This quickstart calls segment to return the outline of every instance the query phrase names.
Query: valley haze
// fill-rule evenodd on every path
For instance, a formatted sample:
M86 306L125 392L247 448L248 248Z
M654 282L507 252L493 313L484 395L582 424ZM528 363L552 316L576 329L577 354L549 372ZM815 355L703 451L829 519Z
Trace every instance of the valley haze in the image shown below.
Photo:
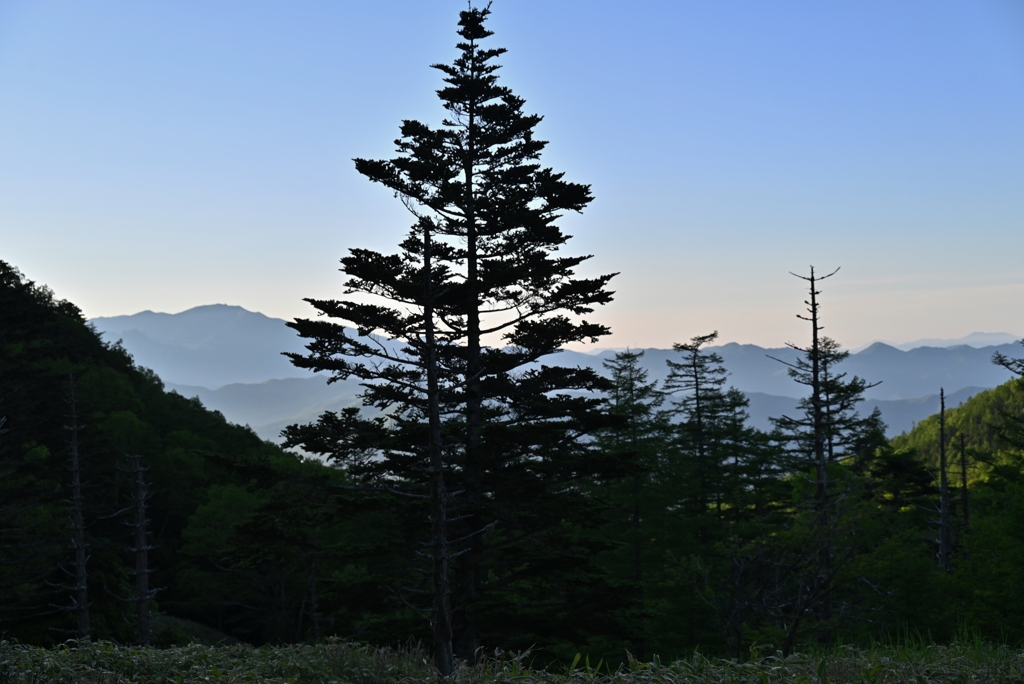
M304 353L304 342L281 320L236 306L217 304L196 307L176 314L145 311L132 315L94 318L89 322L111 343L119 340L139 365L154 370L169 389L188 397L198 397L206 407L219 411L231 422L250 426L263 439L279 442L281 430L289 424L313 422L321 413L359 404L359 384L353 380L328 383L327 378L293 366L281 352ZM877 342L850 355L841 370L880 384L867 390L861 412L880 408L890 435L900 434L939 409L938 389L945 388L948 405L955 406L977 393L1008 381L1012 374L990 362L996 350L1013 357L1024 356L1024 348L1008 333L975 333L959 340L923 340L915 347ZM792 363L799 353L788 347L766 349L756 345L731 343L709 348L723 357L730 383L749 397L752 425L767 429L770 417L794 414L803 389L788 376L787 367L769 356ZM598 349L591 353L566 350L545 359L553 365L588 366L603 372L602 363L614 357L614 349ZM662 381L667 374L666 360L678 356L671 349L645 349L642 361L651 380Z

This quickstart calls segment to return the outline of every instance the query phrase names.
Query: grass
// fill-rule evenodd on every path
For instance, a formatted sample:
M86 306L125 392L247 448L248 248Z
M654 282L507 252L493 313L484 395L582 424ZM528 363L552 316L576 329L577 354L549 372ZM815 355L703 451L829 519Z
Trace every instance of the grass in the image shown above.
M264 684L340 682L351 684L367 684L430 681L432 673L422 654L412 649L400 650L373 647L331 640L322 644L254 648L247 645L208 646L197 643L165 649L115 645L109 642L69 642L51 649L0 642L0 681L21 684L80 684L173 683L177 684L240 683Z
M154 645L161 647L183 646L193 643L211 646L235 645L240 643L238 639L196 622L181 618L161 614L153 616L152 628Z
M426 654L417 648L391 649L331 640L321 644L255 648L244 645L209 646L198 644L164 649L121 646L106 642L68 642L51 650L0 641L0 681L21 684L120 684L135 683L216 684L220 683L301 684L431 684L437 681ZM639 663L631 659L629 664L612 671L601 663L594 665L581 658L560 672L530 668L527 656L497 656L472 667L462 666L453 679L456 684L818 684L833 683L919 684L974 682L993 684L1024 682L1024 651L962 639L948 646L912 643L876 647L866 650L843 646L821 656L795 655L785 659L773 656L746 663L705 657L699 654L671 663Z

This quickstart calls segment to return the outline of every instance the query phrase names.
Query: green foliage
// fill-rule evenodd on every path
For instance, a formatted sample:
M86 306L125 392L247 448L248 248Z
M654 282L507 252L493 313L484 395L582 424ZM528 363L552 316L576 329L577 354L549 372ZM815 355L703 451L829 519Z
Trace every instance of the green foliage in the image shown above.
M212 647L194 643L183 646L163 649L120 646L109 642L69 642L49 650L18 645L3 640L0 644L0 678L13 684L117 684L163 682L182 684L216 683L289 684L332 682L356 684L395 684L413 681L431 682L432 673L419 653L410 649L398 651L333 641L318 645L255 648L245 645Z
M972 491L973 521L963 551L957 561L952 605L958 610L960 620L989 639L1012 643L1024 642L1024 553L1024 484L993 477Z
M121 599L131 595L132 578L127 566L131 540L120 511L127 505L127 481L120 469L129 453L145 454L152 495L149 505L155 548L150 555L161 606L213 624L223 617L223 593L204 605L193 601L192 586L177 580L200 572L195 554L181 553L185 530L199 506L228 492L242 493L251 476L230 464L266 462L302 467L293 456L261 441L248 429L227 424L221 415L206 411L199 402L166 393L154 373L136 367L121 347L104 343L72 304L55 299L52 292L25 279L14 267L0 261L0 414L7 417L0 441L0 578L0 627L8 636L35 643L53 643L70 630L68 495L68 373L76 376L88 557L91 620L96 638L132 639L130 608ZM233 513L245 510L236 500L221 507ZM211 546L227 541L214 535L206 539Z
M1024 377L1007 382L993 389L978 393L958 407L946 409L947 430L951 436L951 458L955 458L959 436L963 435L972 466L970 480L982 480L995 468L1002 466L1019 467L1024 442L1020 438L1020 422L1024 416ZM892 444L898 449L915 449L921 458L932 467L937 467L939 457L938 450L939 422L936 414L920 422L908 433L896 437Z
M381 644L429 635L427 624L391 591L421 581L409 559L423 535L424 506L401 501L368 453L355 454L347 471L285 453L189 399L164 392L157 377L134 367L124 351L97 340L76 311L7 269L0 369L7 433L0 436L0 460L8 476L0 480L0 619L6 635L23 643L56 644L74 625L69 609L67 488L66 373L72 369L79 389L93 636L127 642L133 639L132 612L117 598L131 595L126 531L119 516L127 484L118 468L127 452L142 451L150 467L154 578L160 609L169 613L155 637L163 645L237 638L254 644L316 642L337 634ZM536 662L570 662L578 652L616 668L632 653L660 653L667 661L682 658L695 647L743 660L756 643L783 644L793 617L794 579L812 573L821 536L807 503L815 478L783 457L776 439L744 427L742 398L713 392L702 426L705 450L700 452L690 410L682 424L666 421L658 388L636 371L636 355L622 354L611 365L606 399L564 400L542 393L549 378L523 376L516 422L500 411L490 416L484 444L508 465L501 488L492 480L488 505L505 516L482 550L482 593L475 600L482 646L512 651L532 648ZM840 641L865 644L888 635L919 632L947 640L966 627L995 642L1024 641L1024 470L1012 429L1024 411L1024 386L1017 379L948 412L954 465L963 433L969 478L970 529L959 507L953 574L939 571L934 556L936 420L929 419L891 445L828 464L828 480L839 483L830 542L835 559L833 630ZM315 427L327 452L338 433L358 424L341 422ZM816 627L806 610L796 634L797 651L813 641ZM579 431L545 422L578 409ZM351 439L379 438L382 419ZM456 418L445 428L454 440L462 426ZM718 661L693 660L708 671Z
M827 682L869 682L873 684L943 684L954 682L1018 683L1024 680L1024 653L973 639L961 639L943 647L912 640L863 650L844 646L827 653L797 654L784 658L772 654L772 646L751 648L749 662L705 657L697 651L670 662L655 656L649 663L631 657L615 668L579 654L541 668L529 652L516 655L498 652L474 666L460 665L449 681L458 684L728 684L821 684ZM160 681L187 684L432 684L438 680L426 654L416 647L393 649L331 640L323 644L255 648L243 645L213 647L197 644L164 649L124 647L109 643L70 642L48 650L0 641L0 677L13 684L140 684Z

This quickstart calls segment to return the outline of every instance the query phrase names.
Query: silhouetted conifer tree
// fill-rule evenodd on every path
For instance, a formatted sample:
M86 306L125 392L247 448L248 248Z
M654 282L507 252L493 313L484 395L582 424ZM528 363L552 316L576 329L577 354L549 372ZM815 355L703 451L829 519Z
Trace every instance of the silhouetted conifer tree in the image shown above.
M398 255L386 256L365 250L354 250L342 260L343 269L350 277L347 291L375 295L388 304L382 305L351 301L310 301L329 316L354 323L358 334L352 335L344 326L326 321L295 321L292 325L305 337L313 338L310 358L292 354L295 364L334 372L336 378L354 376L364 381L363 402L389 414L387 419L363 419L356 410L323 416L315 426L294 426L285 431L287 444L300 444L310 452L326 454L345 467L364 487L393 490L397 486L423 484L417 473L426 474L431 524L433 614L429 617L434 635L435 665L444 677L454 672L449 601L447 507L440 394L447 384L438 359L438 347L452 339L437 334L435 320L438 294L451 286L447 268L434 268L438 245L433 241L434 223L430 218L420 216ZM410 496L421 496L413 491L403 491Z
M1007 443L1024 450L1024 416L1010 412L1000 411L1003 424L999 430L1001 438ZM996 352L993 356L992 362L1020 376L1024 376L1024 358L1016 358L1010 357L1000 352ZM1021 340L1020 344L1024 345L1024 340Z
M632 647L637 657L646 657L650 636L646 585L650 583L648 565L654 565L665 550L664 516L668 503L664 493L676 487L669 470L669 456L670 428L667 413L661 408L665 397L640 364L644 351L626 351L615 353L613 360L602 362L609 375L611 386L606 392L609 414L616 419L615 424L600 432L598 439L601 451L618 461L622 475L602 484L600 490L603 497L611 501L612 535L629 550L632 580L636 593L633 617L638 625L631 631Z
M455 650L462 658L475 659L482 635L481 597L488 574L485 531L497 524L509 532L517 526L553 525L564 512L551 504L526 517L515 511L553 493L551 483L575 479L594 467L589 446L577 438L598 426L597 400L566 392L599 388L603 382L592 370L526 366L572 342L597 338L609 332L604 326L576 319L612 298L605 287L611 276L583 279L573 273L586 258L555 255L568 238L555 223L566 211L580 211L592 200L588 186L572 183L538 162L546 143L533 137L541 117L524 113L524 101L497 82L495 59L505 50L483 48L480 43L492 34L484 26L490 9L471 8L460 13L458 56L451 65L437 64L447 85L437 92L447 115L438 129L413 120L403 121L395 159L355 161L358 172L393 191L416 217L417 229L395 257L354 249L342 261L350 291L376 295L382 303L308 300L324 314L351 325L358 335L333 322L296 320L291 326L311 341L308 355L291 357L298 366L364 379L367 384L364 400L403 425L405 438L419 430L421 446L428 444L427 395L426 359L436 352L439 383L438 413L443 416L444 451L457 489L458 528L454 535L463 540L454 574ZM354 412L321 421L319 429L347 435L335 456L356 468L352 455L364 449L386 449L385 466L358 465L414 482L427 466L423 448L402 447L403 459L396 456L393 425L361 423ZM422 268L425 231L433 237L434 346L426 343ZM315 438L312 431L293 430L289 443L307 443ZM354 357L376 359L375 363L353 362ZM512 577L500 571L491 577Z
M838 270L823 276L817 276L812 266L809 276L794 275L808 283L807 315L797 317L811 324L811 342L809 346L788 345L802 354L795 363L787 363L791 378L810 389L810 395L801 401L802 417L785 416L773 420L790 445L792 467L799 472L809 468L814 472L813 521L811 533L816 550L813 559L808 558L803 570L791 604L785 611L789 613L785 651L791 650L802 622L813 613L818 643L831 643L834 634L833 589L838 572L852 550L836 555L835 542L845 536L839 525L847 498L839 496L832 466L842 463L851 464L859 456L869 456L875 447L885 444L884 429L878 409L866 418L858 416L856 408L869 384L857 377L849 379L835 367L849 355L834 340L822 335L818 286L820 282L834 275Z
M738 466L742 459L745 410L749 402L740 392L724 390L727 373L718 354L703 349L718 337L715 333L695 337L687 344L677 343L672 347L681 357L680 361L668 360L669 373L664 385L665 392L674 396L674 412L678 419L679 447L693 465L694 477L690 507L698 524L698 539L701 545L707 545L710 539L709 522L722 520L726 494L727 462Z
M697 576L691 579L690 592L699 591L700 600L716 611L722 638L731 653L740 654L744 639L744 630L751 607L751 596L758 593L746 547L768 525L781 491L775 491L780 468L778 453L765 434L747 426L749 400L735 388L725 389L727 374L721 356L705 348L717 339L716 332L673 345L679 360L668 359L669 373L663 389L673 397L673 412L679 421L674 427L678 463L672 475L677 495L672 508L686 513L687 522L695 527L693 557L697 559Z

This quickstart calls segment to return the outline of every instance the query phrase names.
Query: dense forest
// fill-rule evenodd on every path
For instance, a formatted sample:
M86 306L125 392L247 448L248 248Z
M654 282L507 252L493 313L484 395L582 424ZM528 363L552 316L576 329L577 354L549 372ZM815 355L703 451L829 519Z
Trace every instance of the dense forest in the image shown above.
M452 65L436 65L446 84L438 93L447 117L440 129L405 120L394 160L356 160L356 170L402 199L414 220L396 255L353 248L342 260L347 297L310 301L324 316L290 324L308 343L308 353L290 355L297 366L363 381L365 408L325 414L315 423L286 429L286 450L172 392L117 345L103 342L74 306L0 261L0 632L23 643L50 644L73 637L168 645L190 639L189 624L253 644L318 641L330 636L381 644L418 640L431 644L442 673L482 651L530 649L549 661L587 652L592 659L675 658L695 648L741 658L756 643L783 651L918 632L942 641L967 628L992 640L1018 643L1024 634L1024 378L983 393L888 442L878 413L863 415L856 410L869 381L842 373L845 350L822 333L821 283L835 274L803 274L807 335L789 375L807 391L797 414L778 417L767 433L747 425L745 396L728 386L728 368L707 348L717 337L709 330L675 346L666 383L649 382L637 352L621 352L599 372L544 366L538 360L571 342L596 340L610 331L586 318L611 299L611 275L584 278L575 273L588 257L564 257L559 217L586 208L591 190L538 163L545 144L532 135L539 118L496 79L498 49L484 49L486 9L461 13L459 56ZM995 359L1020 373L1019 361Z

